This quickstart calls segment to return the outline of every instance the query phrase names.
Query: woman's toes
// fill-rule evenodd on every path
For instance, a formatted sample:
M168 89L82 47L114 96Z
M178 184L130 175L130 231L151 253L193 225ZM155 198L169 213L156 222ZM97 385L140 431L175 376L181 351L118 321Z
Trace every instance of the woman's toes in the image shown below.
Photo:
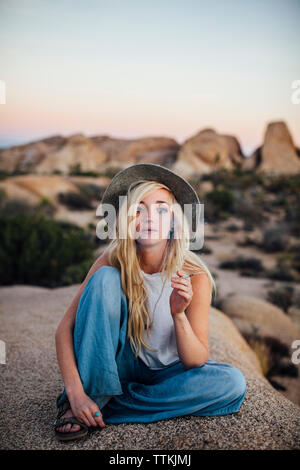
M69 423L65 425L65 429L64 432L69 432L71 428L71 424Z
M80 430L80 426L78 425L74 425L76 424L72 425L72 427L70 431L71 432L75 432Z
M75 432L80 430L80 427L81 426L70 423L69 423L57 428L57 431L66 433L69 432ZM72 416L72 412L71 410L67 410L67 412L62 416L66 418L67 417Z

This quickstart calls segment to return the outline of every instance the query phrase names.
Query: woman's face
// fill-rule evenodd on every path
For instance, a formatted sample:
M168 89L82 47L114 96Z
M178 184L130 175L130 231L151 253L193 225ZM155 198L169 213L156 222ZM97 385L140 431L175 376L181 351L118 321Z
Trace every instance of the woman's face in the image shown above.
M170 193L166 190L162 188L156 190L142 200L138 206L136 214L136 241L140 244L146 246L152 245L162 241L163 240L167 241L169 237L170 227L171 227L172 215L170 204Z

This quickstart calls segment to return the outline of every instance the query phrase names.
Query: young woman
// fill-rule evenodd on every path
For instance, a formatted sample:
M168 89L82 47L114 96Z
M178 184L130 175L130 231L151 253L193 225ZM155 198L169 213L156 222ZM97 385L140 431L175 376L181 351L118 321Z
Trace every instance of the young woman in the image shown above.
M57 357L65 387L57 399L58 414L55 423L55 433L58 439L67 440L82 437L90 430L105 427L106 423L139 422L151 422L183 415L206 416L221 415L238 412L246 393L246 382L243 373L231 364L218 363L209 358L209 311L213 294L216 290L215 282L207 267L200 257L189 249L191 224L184 215L184 204L200 204L197 195L188 182L170 170L155 164L137 164L123 170L114 177L103 195L102 204L109 203L115 207L118 216L114 222L116 237L111 240L105 251L94 263L56 331ZM120 195L128 197L119 205ZM183 276L194 272L192 277Z

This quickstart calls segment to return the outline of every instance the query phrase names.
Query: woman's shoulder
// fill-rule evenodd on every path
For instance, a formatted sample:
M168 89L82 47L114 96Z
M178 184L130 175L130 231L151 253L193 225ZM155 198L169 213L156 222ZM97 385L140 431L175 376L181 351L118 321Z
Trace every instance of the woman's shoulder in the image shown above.
M109 261L109 255L108 253L104 251L97 259L96 261L97 265L97 269L98 269L103 266L111 266L110 262Z

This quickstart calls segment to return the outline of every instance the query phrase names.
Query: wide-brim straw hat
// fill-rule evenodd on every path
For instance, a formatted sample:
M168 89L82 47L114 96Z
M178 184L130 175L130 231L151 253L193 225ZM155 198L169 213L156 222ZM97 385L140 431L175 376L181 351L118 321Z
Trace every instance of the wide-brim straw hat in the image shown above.
M191 234L197 230L199 220L197 216L198 212L195 206L200 205L200 201L196 192L190 184L183 178L169 169L157 164L147 163L141 163L132 165L122 170L115 175L106 189L102 197L101 204L111 204L114 206L117 214L119 207L119 196L126 196L130 184L143 180L161 182L169 188L184 211L184 204L192 204L192 216L188 218Z

